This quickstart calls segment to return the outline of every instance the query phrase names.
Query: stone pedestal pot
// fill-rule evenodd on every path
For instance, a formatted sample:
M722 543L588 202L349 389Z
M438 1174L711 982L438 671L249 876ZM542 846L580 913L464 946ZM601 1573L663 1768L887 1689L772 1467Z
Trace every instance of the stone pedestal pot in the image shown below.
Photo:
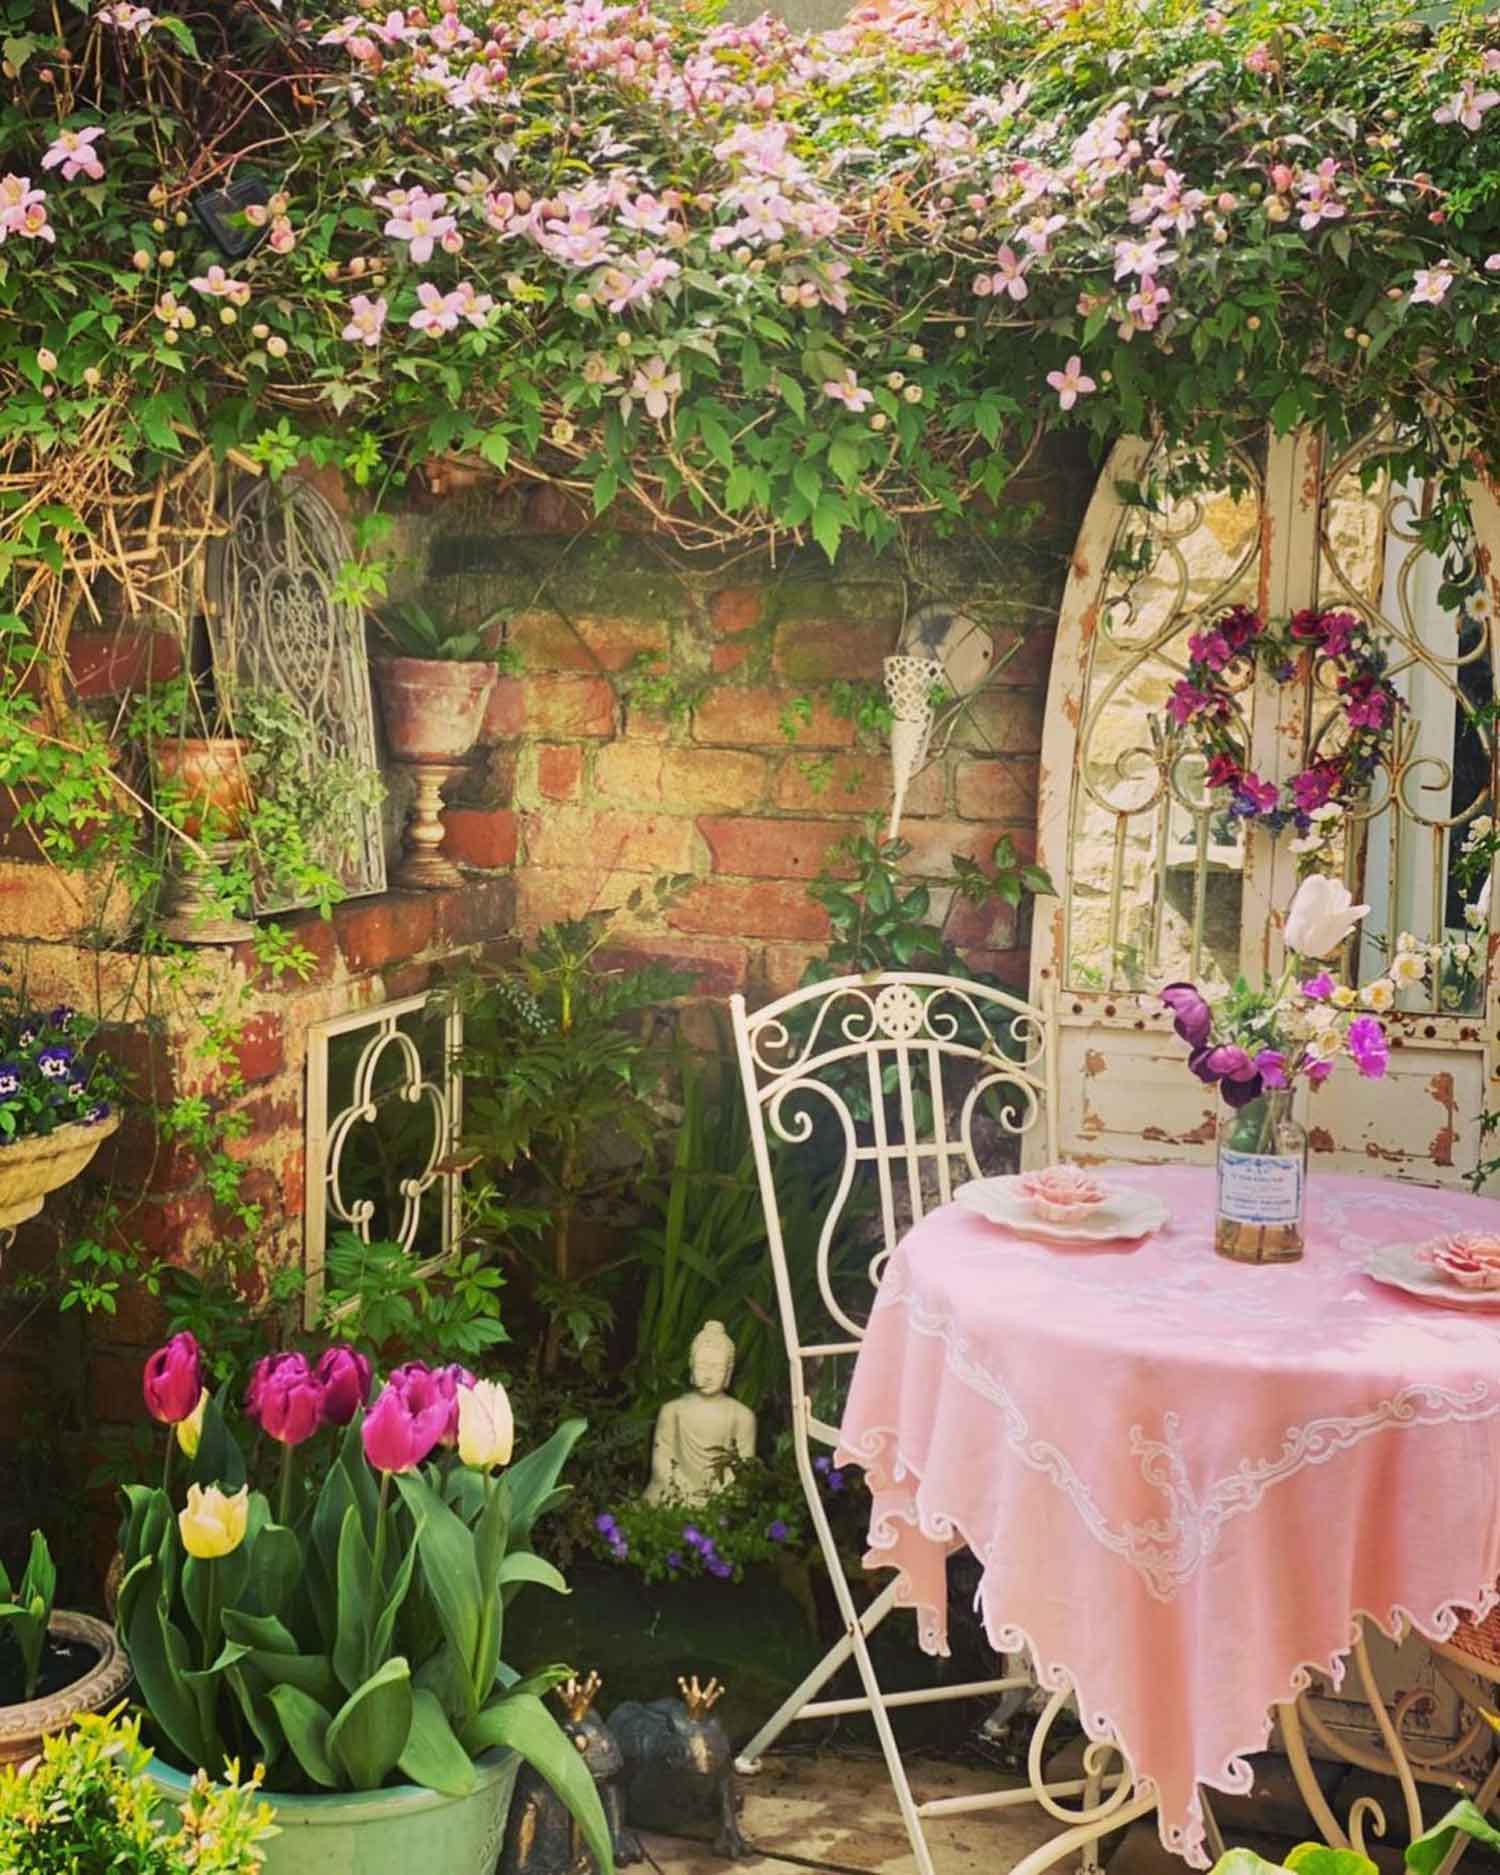
M390 751L398 762L417 764L451 764L470 754L478 738L487 706L499 675L495 663L486 661L454 661L400 657L373 659L378 695Z
M68 1124L43 1137L23 1138L0 1146L0 1232L10 1231L40 1212L47 1195L74 1180L92 1160L101 1144L118 1129L121 1115L114 1112L96 1124Z
M158 779L172 783L187 799L182 830L195 839L201 834L205 817L212 811L213 831L221 839L231 840L240 837L254 800L245 761L249 745L237 737L184 738L156 743L151 750L151 764Z
M0 1764L23 1762L39 1753L44 1736L59 1730L82 1714L107 1711L122 1699L132 1678L127 1658L110 1625L86 1614L63 1611L55 1612L48 1627L50 1640L93 1650L94 1663L74 1682L36 1700L0 1707Z
M263 1875L429 1875L493 1875L501 1850L519 1759L509 1750L496 1750L477 1760L478 1787L467 1796L455 1798L405 1784L366 1793L293 1795L266 1793L281 1833L263 1845ZM173 1808L185 1800L191 1778L154 1761L149 1773Z

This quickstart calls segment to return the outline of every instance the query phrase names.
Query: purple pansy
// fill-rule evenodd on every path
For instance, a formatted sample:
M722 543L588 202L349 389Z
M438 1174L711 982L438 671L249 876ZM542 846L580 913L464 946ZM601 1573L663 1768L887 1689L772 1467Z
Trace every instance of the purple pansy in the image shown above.
M49 1080L66 1080L75 1061L75 1049L65 1044L56 1044L40 1051L37 1057L37 1066L42 1075Z

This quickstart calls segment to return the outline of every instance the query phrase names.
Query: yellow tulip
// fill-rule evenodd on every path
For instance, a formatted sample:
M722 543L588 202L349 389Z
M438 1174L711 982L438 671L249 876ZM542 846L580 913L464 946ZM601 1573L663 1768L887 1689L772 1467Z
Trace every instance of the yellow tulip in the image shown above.
M192 1459L197 1456L201 1439L205 1409L209 1398L209 1392L205 1387L200 1393L196 1406L187 1418L177 1422L174 1429L178 1446L187 1458Z
M472 1387L460 1385L458 1389L458 1449L461 1462L467 1466L485 1471L508 1463L512 1454L514 1439L513 1413L506 1391L498 1382L478 1381Z
M248 1485L232 1495L226 1495L217 1486L203 1487L195 1484L189 1487L187 1505L179 1514L179 1530L184 1547L190 1555L200 1559L216 1559L232 1553L243 1541L248 1517Z

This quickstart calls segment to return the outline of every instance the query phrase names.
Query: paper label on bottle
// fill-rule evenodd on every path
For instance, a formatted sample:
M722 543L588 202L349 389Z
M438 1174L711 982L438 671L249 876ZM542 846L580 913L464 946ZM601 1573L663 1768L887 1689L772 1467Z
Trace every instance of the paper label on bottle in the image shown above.
M1218 1213L1236 1223L1258 1226L1296 1223L1301 1216L1302 1188L1302 1164L1299 1156L1247 1153L1221 1149L1219 1156Z

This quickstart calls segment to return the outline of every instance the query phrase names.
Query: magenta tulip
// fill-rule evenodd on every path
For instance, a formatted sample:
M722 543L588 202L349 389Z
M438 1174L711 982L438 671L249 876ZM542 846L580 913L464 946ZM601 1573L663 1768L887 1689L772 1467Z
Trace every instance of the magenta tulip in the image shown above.
M371 1364L367 1357L351 1348L336 1345L327 1349L319 1359L314 1372L323 1389L324 1416L329 1425L346 1426L369 1398L371 1379Z
M361 1424L361 1437L368 1462L377 1470L388 1473L409 1471L422 1463L444 1436L452 1408L432 1373L414 1363L392 1375Z
M246 1411L269 1437L287 1446L298 1446L317 1432L324 1422L324 1389L301 1354L291 1353L267 1357L255 1368L246 1398Z
M161 1424L174 1425L190 1418L196 1408L203 1389L202 1357L196 1338L190 1332L182 1331L149 1357L143 1377L143 1393L148 1412Z

